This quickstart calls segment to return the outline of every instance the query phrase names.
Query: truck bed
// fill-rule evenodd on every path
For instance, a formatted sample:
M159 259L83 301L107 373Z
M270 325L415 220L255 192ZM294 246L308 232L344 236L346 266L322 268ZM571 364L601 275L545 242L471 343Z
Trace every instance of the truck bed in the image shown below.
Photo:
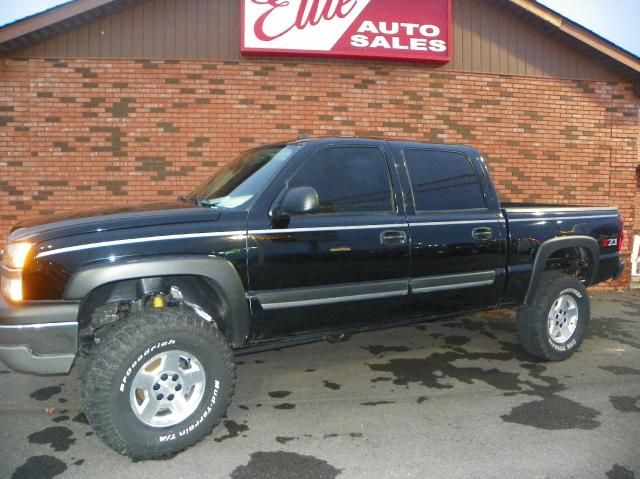
M504 297L506 303L515 298L517 303L520 299L516 292L520 289L519 283L528 284L539 245L556 238L572 236L589 237L595 239L598 245L598 267L591 281L592 284L617 276L620 270L618 245L620 240L619 234L621 221L618 209L613 207L591 207L502 203L501 208L502 216L508 227L509 240L512 246L509 255L509 286Z

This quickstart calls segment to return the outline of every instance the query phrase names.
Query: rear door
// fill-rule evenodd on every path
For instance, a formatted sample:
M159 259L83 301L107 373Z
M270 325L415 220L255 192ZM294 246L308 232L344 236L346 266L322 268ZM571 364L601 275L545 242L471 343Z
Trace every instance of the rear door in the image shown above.
M406 182L408 193L407 206L411 244L411 263L410 274L412 305L421 313L432 314L456 312L497 304L504 286L506 261L506 230L500 214L497 199L487 197L483 184L491 185L490 179L480 159L471 157L468 152L456 151L434 147L414 145L404 145L399 153L405 166Z
M297 170L282 182L276 194L281 197L283 189L302 186L314 187L318 194L321 208L316 213L293 216L284 224L274 224L269 216L269 204L253 209L249 217L249 277L256 330L254 339L265 339L294 334L337 329L391 320L399 311L398 303L407 298L409 267L408 227L404 211L396 194L399 190L397 174L383 145L375 143L343 143L319 146L310 153Z

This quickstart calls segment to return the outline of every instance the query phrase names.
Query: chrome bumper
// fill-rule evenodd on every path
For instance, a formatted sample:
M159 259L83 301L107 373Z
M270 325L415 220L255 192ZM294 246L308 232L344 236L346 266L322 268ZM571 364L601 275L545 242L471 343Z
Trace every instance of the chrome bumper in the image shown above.
M0 296L0 360L13 370L27 373L44 374L68 373L77 354L78 346L78 324L76 320L80 302L26 302L18 304L10 304Z

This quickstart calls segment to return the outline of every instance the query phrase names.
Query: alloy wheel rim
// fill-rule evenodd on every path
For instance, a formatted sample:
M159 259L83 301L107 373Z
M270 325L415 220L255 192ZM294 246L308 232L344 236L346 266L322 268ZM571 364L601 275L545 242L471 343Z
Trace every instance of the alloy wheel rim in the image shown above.
M577 327L579 316L579 311L576 299L571 295L567 294L563 294L556 299L551 308L548 314L548 332L551 339L558 344L565 344L573 335Z
M180 423L194 413L201 401L205 391L206 383L206 376L202 365L195 355L179 350L169 350L157 354L144 363L133 378L130 391L130 405L137 418L145 424L154 427L169 427Z

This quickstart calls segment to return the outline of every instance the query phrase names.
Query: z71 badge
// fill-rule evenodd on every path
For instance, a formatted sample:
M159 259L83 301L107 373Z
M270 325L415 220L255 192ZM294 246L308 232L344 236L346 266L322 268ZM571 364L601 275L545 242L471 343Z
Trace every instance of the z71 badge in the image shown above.
M614 239L606 239L601 241L600 246L603 247L616 247L618 244L618 239L616 238L612 238Z

